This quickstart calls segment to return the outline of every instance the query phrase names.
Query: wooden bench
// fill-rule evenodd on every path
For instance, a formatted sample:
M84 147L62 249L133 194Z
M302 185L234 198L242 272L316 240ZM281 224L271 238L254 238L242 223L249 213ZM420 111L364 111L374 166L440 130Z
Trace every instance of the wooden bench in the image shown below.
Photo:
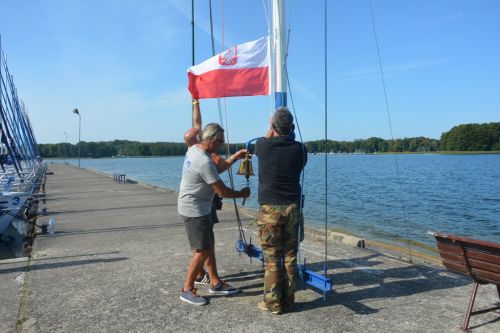
M124 174L114 173L113 176L114 181L118 183L123 183L127 182L126 175Z
M491 242L475 240L473 239L439 233L432 233L437 241L437 246L444 266L451 271L463 275L469 276L473 279L474 283L471 293L464 323L461 329L465 331L469 331L469 322L471 316L488 312L499 310L500 306L496 306L486 309L476 311L472 311L479 284L492 284L496 285L498 295L500 299L500 244Z

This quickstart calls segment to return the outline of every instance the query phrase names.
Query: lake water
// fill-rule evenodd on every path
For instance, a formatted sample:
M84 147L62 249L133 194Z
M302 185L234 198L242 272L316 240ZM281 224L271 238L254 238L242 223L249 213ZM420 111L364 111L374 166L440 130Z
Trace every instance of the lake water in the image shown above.
M437 231L485 240L500 242L500 154L480 155L412 155L327 155L327 188L325 184L325 155L310 155L305 174L304 193L306 197L304 210L306 223L324 228L325 220L330 228L342 229L358 236L406 247L407 239L430 246L435 246L434 238L427 235L427 231ZM124 173L130 179L174 190L179 189L183 157L165 157L161 158L133 158L81 159L81 166L107 173ZM257 177L250 177L251 196L246 203L246 207L257 209ZM247 183L244 177L235 175L234 180L237 190ZM258 158L253 158L253 169L258 171ZM228 176L225 172L223 179L229 187ZM67 160L70 164L77 165L77 160ZM325 196L327 200L327 208L325 211ZM233 169L236 174L237 168L236 164Z

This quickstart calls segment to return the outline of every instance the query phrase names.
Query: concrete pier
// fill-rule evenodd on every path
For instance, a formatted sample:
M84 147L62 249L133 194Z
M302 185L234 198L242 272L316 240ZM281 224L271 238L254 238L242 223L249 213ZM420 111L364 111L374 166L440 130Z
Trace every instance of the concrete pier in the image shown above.
M56 235L38 235L34 242L32 259L0 260L0 332L292 332L460 332L472 284L470 280L447 272L437 267L409 264L371 250L352 247L329 240L327 262L334 288L323 301L323 295L307 288L296 293L296 311L278 316L263 312L256 307L262 295L262 269L257 262L250 263L248 257L239 257L234 247L238 234L234 211L227 201L220 215L221 222L216 227L216 250L219 272L223 279L242 289L241 293L227 297L211 297L208 306L195 307L180 301L179 296L191 255L183 224L177 214L177 193L131 182L117 183L109 176L65 165L51 164L48 169L55 174L48 176L46 188L47 215L40 217L39 224L53 216L56 220ZM313 264L308 268L323 271L324 245L321 239L307 234L300 254ZM492 312L472 317L471 322L472 332L500 332L500 317ZM488 284L479 288L475 309L490 307L499 301L496 288ZM257 240L252 218L243 218L247 239ZM199 293L209 296L206 288L200 288Z

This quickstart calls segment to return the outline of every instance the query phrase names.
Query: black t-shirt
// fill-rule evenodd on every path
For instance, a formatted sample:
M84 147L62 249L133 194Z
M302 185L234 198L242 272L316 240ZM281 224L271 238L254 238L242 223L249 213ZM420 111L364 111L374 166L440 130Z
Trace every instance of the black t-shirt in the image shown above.
M284 204L299 203L301 190L300 185L300 174L307 161L307 152L304 145L288 137L282 136L267 139L263 138L257 140L255 153L258 157L259 167L259 179L258 200L260 204Z

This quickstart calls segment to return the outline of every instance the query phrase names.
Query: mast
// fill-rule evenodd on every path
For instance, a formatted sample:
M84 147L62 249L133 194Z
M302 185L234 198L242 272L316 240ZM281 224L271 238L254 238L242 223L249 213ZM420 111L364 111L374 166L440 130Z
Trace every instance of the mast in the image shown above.
M192 66L196 65L195 64L195 32L194 13L194 0L192 0L191 3L191 29L192 27L191 35L192 39L191 44L192 42ZM193 103L192 108L192 113L191 111L192 117L192 125L194 128L194 121L195 123L194 114L195 106Z
M195 37L194 14L194 0L192 0L191 5L191 18L192 36L192 66L196 65L195 64Z
M273 33L275 49L274 55L275 83L275 109L283 106L287 106L287 87L286 64L286 55L287 47L286 43L285 20L285 0L273 0Z

